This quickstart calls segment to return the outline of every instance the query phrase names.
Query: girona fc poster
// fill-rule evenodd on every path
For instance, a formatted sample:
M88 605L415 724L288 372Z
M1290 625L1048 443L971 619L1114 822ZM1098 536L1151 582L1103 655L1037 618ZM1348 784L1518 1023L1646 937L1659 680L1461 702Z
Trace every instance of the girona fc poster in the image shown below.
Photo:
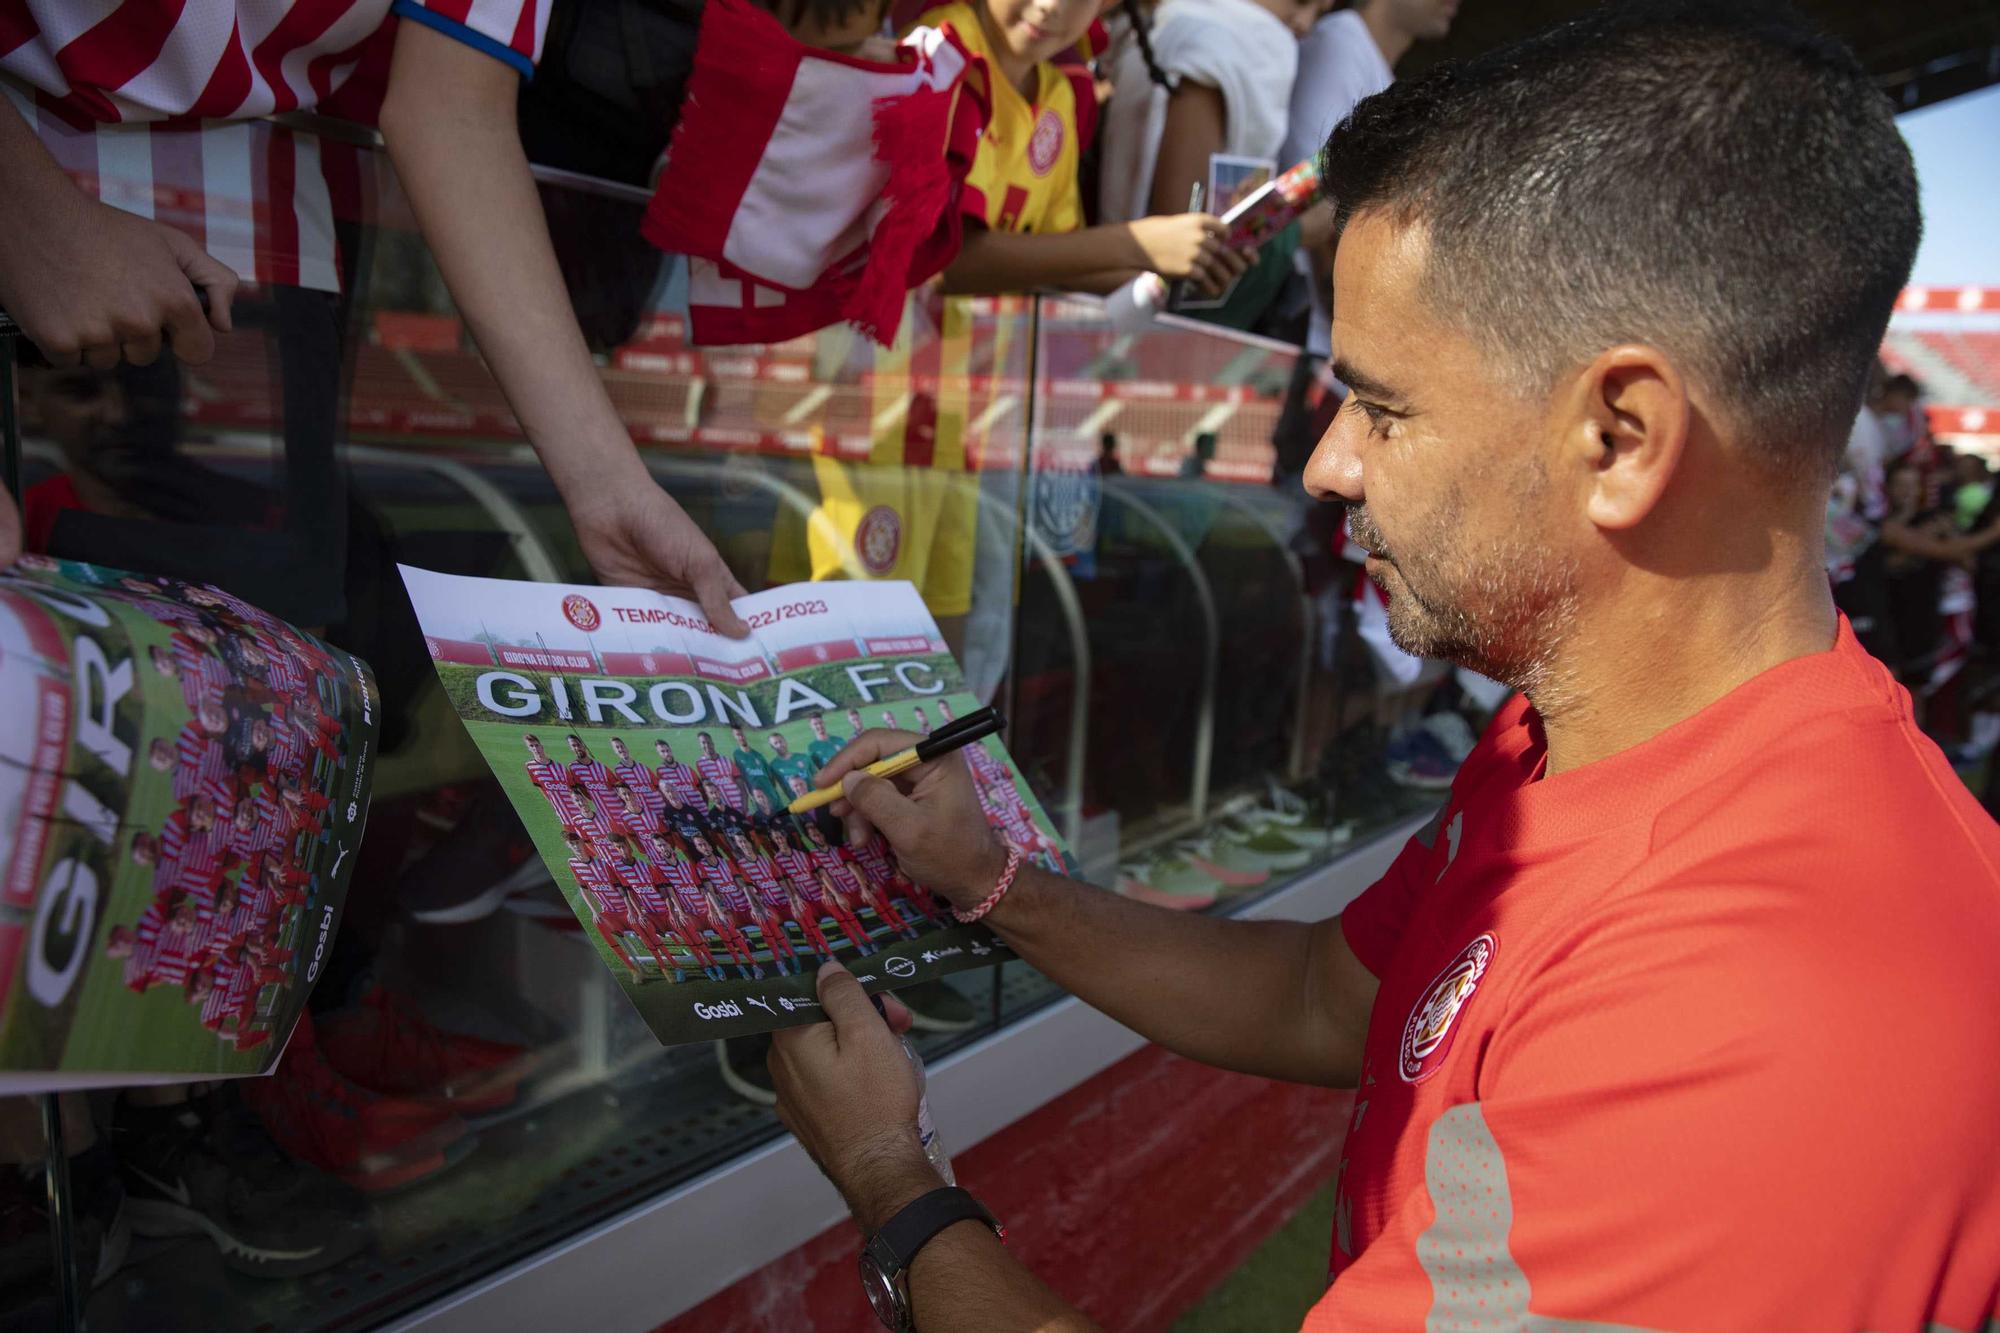
M978 707L920 598L909 583L817 583L771 589L734 603L753 633L738 641L711 631L697 604L650 591L446 576L405 567L402 572L445 689L515 806L590 942L663 1044L713 1039L815 1021L814 971L833 956L874 991L908 985L1004 958L1004 946L982 928L957 926L943 905L902 872L884 841L851 847L831 816L789 816L784 807L857 731L885 727L926 733ZM1053 869L1069 864L1053 829L996 737L963 750L990 821L1003 838Z
M26 555L0 578L0 1093L239 1076L265 1072L276 1062L331 946L366 816L376 736L373 682L366 664L216 588Z

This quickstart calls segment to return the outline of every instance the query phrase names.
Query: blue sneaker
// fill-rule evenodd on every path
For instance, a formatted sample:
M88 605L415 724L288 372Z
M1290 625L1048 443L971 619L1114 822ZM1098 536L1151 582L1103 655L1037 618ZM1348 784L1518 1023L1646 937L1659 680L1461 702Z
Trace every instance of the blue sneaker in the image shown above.
M1384 763L1391 780L1402 786L1423 790L1445 790L1449 788L1459 765L1437 736L1424 727L1416 726L1404 730L1393 736L1384 752Z

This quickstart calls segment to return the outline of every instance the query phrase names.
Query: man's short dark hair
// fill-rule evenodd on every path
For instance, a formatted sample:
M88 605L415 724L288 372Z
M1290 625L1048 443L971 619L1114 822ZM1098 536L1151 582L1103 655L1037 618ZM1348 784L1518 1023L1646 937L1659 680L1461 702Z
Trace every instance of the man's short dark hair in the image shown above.
M1922 389L1918 381L1907 373L1899 373L1889 377L1884 383L1883 390L1884 394L1902 393L1914 399L1922 396Z
M1463 64L1445 65L1360 103L1322 151L1323 184L1343 227L1355 214L1379 212L1428 233L1427 299L1515 369L1525 389L1544 389L1561 373L1624 341L1647 343L1671 354L1744 432L1772 448L1774 464L1834 468L1859 407L1894 301L1907 280L1921 232L1915 172L1889 103L1844 45L1814 32L1788 6L1755 0L1618 3Z

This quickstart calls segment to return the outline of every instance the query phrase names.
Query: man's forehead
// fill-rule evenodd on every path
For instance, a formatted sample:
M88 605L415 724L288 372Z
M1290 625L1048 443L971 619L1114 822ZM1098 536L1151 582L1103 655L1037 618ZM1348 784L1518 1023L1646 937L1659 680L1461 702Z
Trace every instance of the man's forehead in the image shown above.
M1372 212L1358 215L1345 227L1336 251L1333 275L1333 343L1337 355L1377 374L1385 373L1403 348L1419 346L1435 328L1435 320L1421 302L1421 287L1429 250L1427 235L1421 225L1397 221L1384 214Z

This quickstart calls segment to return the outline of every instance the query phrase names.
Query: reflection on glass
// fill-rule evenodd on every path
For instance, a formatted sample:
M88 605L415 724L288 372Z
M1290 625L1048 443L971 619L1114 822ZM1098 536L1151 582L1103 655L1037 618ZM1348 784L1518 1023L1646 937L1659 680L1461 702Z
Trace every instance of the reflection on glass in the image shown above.
M146 1223L91 1293L92 1326L303 1330L388 1320L710 1169L777 1134L761 1041L658 1048L585 945L511 811L442 695L394 570L397 561L470 576L589 581L561 504L454 311L380 157L366 157L374 219L342 238L350 279L340 296L271 287L249 296L209 365L47 377L23 388L30 546L213 581L312 626L375 665L385 714L375 807L344 923L280 1073L251 1087L132 1090L78 1102L72 1191L80 1211L137 1199ZM555 243L606 388L658 481L689 510L748 588L818 578L906 578L919 588L978 692L1010 715L1009 748L1096 884L1180 910L1224 909L1309 871L1437 797L1477 711L1455 679L1383 658L1328 513L1272 479L1271 435L1295 368L1293 349L1168 320L1139 339L1115 338L1088 300L913 296L897 344L881 349L841 328L770 347L692 348L676 303L678 265L636 240L641 203L612 193L547 189ZM1012 962L906 993L925 1058L943 1055L1056 996L1031 968ZM0 1120L0 1150L39 1151ZM32 1233L32 1188L9 1203ZM20 1294L0 1298L17 1317L37 1310ZM48 1261L25 1247L11 1274Z

